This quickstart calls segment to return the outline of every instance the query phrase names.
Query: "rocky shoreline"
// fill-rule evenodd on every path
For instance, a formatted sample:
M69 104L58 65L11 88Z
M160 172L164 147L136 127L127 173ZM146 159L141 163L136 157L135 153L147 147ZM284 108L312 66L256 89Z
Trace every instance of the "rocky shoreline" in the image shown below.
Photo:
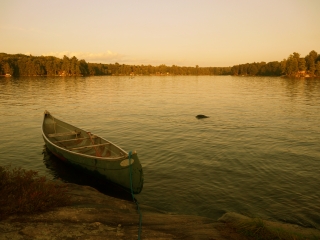
M72 205L65 207L61 207L51 211L28 215L14 215L4 220L0 221L0 239L24 240L35 239L130 239L138 239L139 217L135 203L124 200L111 197L103 194L91 187L67 183L72 199ZM241 239L246 239L231 227L231 224L241 221L249 220L249 218L235 213L228 213L223 215L220 219L216 220L204 217L184 215L172 215L144 205L140 205L142 216L142 224L141 239L204 239L208 240ZM268 224L276 226L301 234L307 237L304 239L320 239L320 230L305 228L295 225L265 221Z

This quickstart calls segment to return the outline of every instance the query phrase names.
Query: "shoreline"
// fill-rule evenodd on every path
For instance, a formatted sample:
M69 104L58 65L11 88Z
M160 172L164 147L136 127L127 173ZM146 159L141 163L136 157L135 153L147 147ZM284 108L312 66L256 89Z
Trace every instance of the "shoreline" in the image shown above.
M234 75L230 74L218 75L210 74L206 75L180 74L145 74L147 75L141 74L132 75L124 74L107 74L103 75L16 75L12 75L8 76L4 75L0 75L0 77L7 78L13 78L34 77L52 77L63 78L67 78L84 77L82 78L91 77L128 77L132 79L136 77L145 77L152 76L166 77L185 76L183 77L192 76L198 76L196 77L205 76L222 76L243 77L269 77L276 78L297 79L320 79L320 76L298 76L276 75Z
M60 207L50 211L26 215L13 215L4 220L0 221L0 239L137 239L139 226L139 215L136 209L135 203L130 201L119 199L105 195L92 187L79 185L70 183L63 183L68 187L72 201L71 206ZM199 216L170 214L145 205L140 205L140 209L142 214L142 220L141 239L207 239L215 240L219 239L223 240L228 239L253 239L247 238L238 232L235 227L246 222L252 222L254 219L235 213L226 213L217 220ZM305 228L297 225L263 220L265 225L277 229L293 233L305 237L302 239L320 239L320 230L312 228Z

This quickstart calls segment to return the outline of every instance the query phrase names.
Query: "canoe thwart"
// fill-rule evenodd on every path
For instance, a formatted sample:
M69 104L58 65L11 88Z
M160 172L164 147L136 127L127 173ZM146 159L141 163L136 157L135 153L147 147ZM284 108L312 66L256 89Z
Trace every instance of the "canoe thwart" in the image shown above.
M48 134L48 137L57 137L66 136L77 135L81 133L78 131L70 131L72 132L68 132L56 133Z
M91 139L88 137L84 138L76 138L64 140L56 141L53 142L55 143L70 142L78 140L82 140ZM91 138L99 138L95 136L94 136Z
M89 148L103 146L111 144L109 143L105 143L101 144L91 145L84 146L73 148L68 148L68 150L76 150L85 148Z

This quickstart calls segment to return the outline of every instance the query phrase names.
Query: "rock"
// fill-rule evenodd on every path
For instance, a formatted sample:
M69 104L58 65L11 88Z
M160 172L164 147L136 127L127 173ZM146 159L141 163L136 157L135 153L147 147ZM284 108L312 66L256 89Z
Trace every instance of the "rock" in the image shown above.
M67 183L72 201L72 205L55 209L56 210L29 215L14 215L4 220L0 221L0 239L24 240L35 239L61 240L68 239L138 239L139 215L137 212L135 203L124 200L111 197L103 194L91 187ZM228 213L222 216L218 221L209 218L197 216L167 214L156 209L144 205L140 205L140 209L142 213L142 224L141 239L159 239L157 240L176 239L223 240L228 239L233 240L246 239L229 226L228 223L242 219L250 219L239 214L232 213ZM301 231L306 230L301 227Z
M204 115L200 115L202 114L196 116L197 119L210 118L208 116Z
M24 240L35 239L105 239L137 239L139 226L139 215L136 209L136 205L132 202L107 196L88 186L81 186L74 184L66 183L70 191L73 204L70 206L58 208L54 210L30 215L14 215L4 220L0 221L0 239L20 239ZM142 213L142 226L141 239L211 239L226 239L221 237L216 227L222 224L212 219L195 216L183 216L167 214L148 206L140 205L140 209Z
M234 212L230 212L225 214L217 220L220 222L229 223L233 223L243 221L249 221L251 218L248 217Z
M271 220L264 220L257 218L250 218L246 216L234 212L230 212L225 214L217 220L220 222L231 224L234 226L238 225L242 225L242 226L247 223L251 223L255 220L262 220L265 226L270 228L271 229L280 229L281 232L286 232L300 236L304 236L300 239L320 239L320 232L318 229L312 228L306 228L298 225L286 223L270 221Z

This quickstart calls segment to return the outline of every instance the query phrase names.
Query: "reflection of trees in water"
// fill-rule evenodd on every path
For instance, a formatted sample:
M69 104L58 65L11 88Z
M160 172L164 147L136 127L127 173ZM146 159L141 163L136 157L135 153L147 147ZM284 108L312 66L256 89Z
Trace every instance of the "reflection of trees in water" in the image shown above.
M55 178L53 179L58 179L64 182L68 183L72 183L85 186L90 186L107 195L114 197L128 200L132 200L131 194L120 187L111 182L104 180L100 179L89 174L89 172L76 167L67 162L62 161L56 157L44 146L43 153L43 161L47 169L49 169L50 174Z
M300 98L301 100L305 100L309 102L313 102L311 101L315 100L314 97L318 98L319 97L318 92L320 92L320 79L318 78L284 78L284 82L285 82L287 96L294 99L296 98ZM313 94L316 93L318 94Z

